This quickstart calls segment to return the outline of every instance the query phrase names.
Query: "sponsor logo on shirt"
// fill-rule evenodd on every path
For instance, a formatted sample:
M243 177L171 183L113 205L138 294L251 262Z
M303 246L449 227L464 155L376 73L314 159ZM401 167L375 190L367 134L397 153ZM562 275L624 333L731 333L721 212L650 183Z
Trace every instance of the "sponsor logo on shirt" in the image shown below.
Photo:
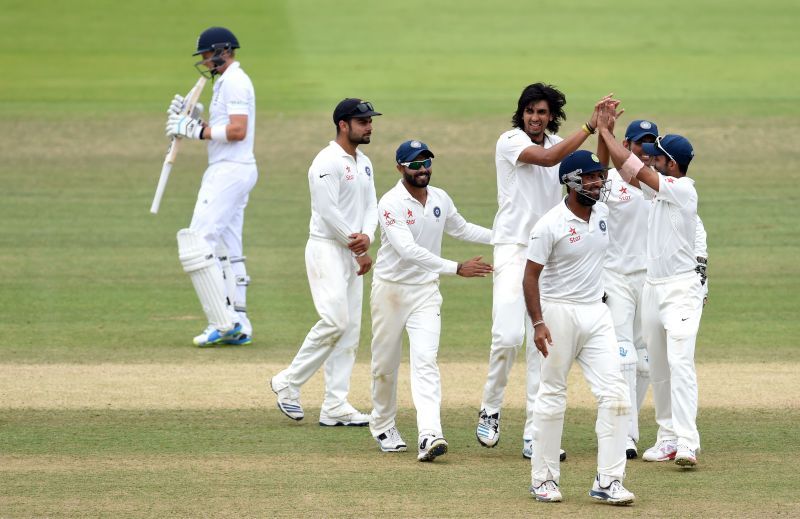
M621 186L619 190L619 194L618 197L620 201L627 201L631 199L631 195L629 194L627 189L625 186Z
M672 177L667 177L666 180L669 183L674 183L675 179Z
M569 242L571 243L575 243L579 241L580 241L581 237L582 236L578 235L576 230L574 227L570 227L569 230Z
M345 178L345 180L353 180L355 175L351 174L351 168L348 166L346 166L345 169L346 173Z
M385 220L385 225L389 226L395 224L396 220L392 217L390 212L386 211L385 210L383 216Z
M412 225L415 223L415 219L414 219L412 210L411 209L407 209L407 219L406 221L407 225Z

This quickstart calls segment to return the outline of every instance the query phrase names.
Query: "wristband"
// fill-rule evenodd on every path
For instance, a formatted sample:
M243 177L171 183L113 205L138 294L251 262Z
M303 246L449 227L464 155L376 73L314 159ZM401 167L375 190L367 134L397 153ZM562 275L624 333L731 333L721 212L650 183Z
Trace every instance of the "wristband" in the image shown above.
M583 124L581 128L587 135L587 136L592 134L593 133L590 129L587 124Z
M210 128L210 140L221 142L229 143L227 136L227 124L221 124L211 127Z
M546 323L542 320L538 320L533 323L532 322L532 327L534 328L539 325L544 324Z
M586 122L584 125L586 130L590 133L588 134L595 134L596 130L590 123L591 122Z
M356 254L355 257L358 258L365 256L368 253L365 251L360 254Z
M644 166L644 164L634 153L630 153L629 157L625 161L619 171L621 176L625 182L630 182L638 173Z

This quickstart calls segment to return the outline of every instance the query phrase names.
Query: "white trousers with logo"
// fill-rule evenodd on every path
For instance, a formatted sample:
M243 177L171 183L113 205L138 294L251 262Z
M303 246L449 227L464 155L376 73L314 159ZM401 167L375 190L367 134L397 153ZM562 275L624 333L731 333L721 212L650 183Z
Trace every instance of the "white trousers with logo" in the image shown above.
M322 407L323 411L336 415L336 411L343 406L348 405L347 398L360 335L363 289L363 278L357 275L357 265L350 250L346 247L333 240L311 237L307 243L305 253L306 269L313 300L320 319L309 332L289 367L273 377L273 383L277 391L288 387L295 398L299 397L300 388L325 363L325 396Z
M244 214L249 198L249 194L258 179L256 164L245 164L223 161L209 165L204 174L189 228L202 236L214 251L220 241L228 249L229 257L243 257L242 237ZM236 294L227 294L230 299L245 307L247 286L241 285L236 287ZM252 326L245 312L240 312L237 321L242 323L242 332L252 336ZM246 278L246 270L244 262L232 263L232 269L235 276Z
M422 285L393 283L374 278L370 302L371 306L373 334L372 345L372 393L373 407L370 428L373 435L377 436L395 425L397 410L397 382L399 365L401 360L403 330L407 332L410 345L410 373L412 398L417 414L417 425L419 437L426 434L442 436L442 429L440 416L441 396L441 382L437 359L441 327L441 307L442 301L438 280Z
M614 479L622 481L625 471L625 441L631 405L627 386L621 375L613 324L607 306L600 302L589 304L573 304L542 300L543 318L550 331L553 343L548 347L549 355L541 362L541 380L534 407L533 431L532 484L538 486L548 479L558 483L560 478L560 449L567 395L567 378L573 359L578 362L597 402L598 410L595 430L598 442L597 471L601 485L606 486Z
M628 436L638 443L639 440L638 411L643 403L649 383L648 357L641 329L642 295L645 279L645 270L627 274L622 274L606 269L604 273L604 287L607 297L606 303L610 310L614 325L619 352L622 373L629 388L632 407Z
M698 388L694 357L697 335L702 313L703 287L694 271L669 278L656 280L647 279L643 293L643 313L642 322L644 339L648 350L656 418L659 427L657 440L674 439L692 449L700 448L700 439L696 423L698 403Z
M515 244L501 244L494 247L493 295L492 314L492 340L489 357L488 375L484 388L481 406L490 415L501 410L509 375L520 347L527 337L526 361L527 365L527 382L526 422L523 437L529 440L532 436L532 420L533 406L539 383L540 356L532 340L531 322L526 309L522 287L522 282L527 261L527 246Z

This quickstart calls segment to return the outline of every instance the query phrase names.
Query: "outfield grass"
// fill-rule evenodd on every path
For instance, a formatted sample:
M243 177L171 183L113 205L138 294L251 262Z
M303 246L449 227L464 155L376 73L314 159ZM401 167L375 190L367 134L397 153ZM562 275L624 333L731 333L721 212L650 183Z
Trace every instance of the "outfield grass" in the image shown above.
M324 430L314 425L320 392L304 394L311 423L292 424L278 413L263 384L273 366L288 364L315 317L302 264L309 209L306 174L311 159L333 135L329 111L344 96L364 96L386 115L376 118L372 144L364 148L374 162L379 195L395 184L392 156L398 142L413 137L427 141L437 154L433 183L448 190L467 219L490 227L496 207L493 153L496 137L506 129L521 87L538 79L556 84L568 94L566 134L584 122L595 99L613 90L627 107L626 119L650 116L665 130L688 135L698 154L690 170L700 194L700 212L709 234L711 300L704 313L696 355L701 373L700 392L715 396L701 408L699 421L704 447L699 471L682 475L670 466L630 463L629 481L639 500L633 510L612 510L594 505L585 494L594 469L593 416L585 400L572 399L564 441L571 457L564 469L565 503L556 511L575 515L714 516L799 515L797 492L800 482L787 453L796 452L799 392L789 381L799 379L800 235L796 225L800 165L793 136L800 133L800 40L795 27L800 11L795 1L680 1L642 6L625 2L503 3L410 0L400 4L297 0L254 2L233 6L208 1L115 3L85 0L65 3L5 1L0 27L7 51L0 110L6 133L0 144L4 198L0 208L0 323L7 339L0 347L0 517L360 515L429 516L527 515L551 512L532 502L526 491L530 468L520 459L521 395L510 396L501 445L492 451L479 448L473 437L477 401L459 400L442 411L452 453L430 467L417 464L411 455L381 457L366 430ZM177 260L175 232L188 224L205 159L202 145L187 142L178 159L158 217L147 213L166 145L162 132L166 102L194 82L191 53L198 31L211 24L229 25L242 41L241 60L254 81L258 98L256 150L261 178L251 196L244 232L256 342L250 347L198 350L189 341L204 325L193 291ZM443 374L470 366L468 395L479 392L490 337L491 281L444 278L443 334L440 355ZM210 384L236 384L235 368L246 363L272 366L259 376L242 369L242 387L212 387L199 398L175 388L182 375L202 366ZM130 388L134 407L123 407L112 376L95 385L84 378L109 366L142 368L118 383ZM491 252L491 248L444 240L443 255L457 260ZM365 312L357 370L365 370L369 358L370 318ZM406 394L399 423L407 440L414 441L414 419ZM641 425L648 443L655 435L649 408ZM172 405L157 407L140 395L160 393ZM358 379L359 406L368 407L364 377ZM32 392L27 407L18 387L23 381ZM80 380L53 375L62 366Z

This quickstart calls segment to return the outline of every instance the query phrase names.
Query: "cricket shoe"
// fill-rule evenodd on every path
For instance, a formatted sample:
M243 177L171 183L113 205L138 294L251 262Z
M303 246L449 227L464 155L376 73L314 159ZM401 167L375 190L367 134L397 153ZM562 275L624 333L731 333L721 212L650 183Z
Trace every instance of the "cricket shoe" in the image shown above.
M636 459L638 456L637 443L630 437L628 437L626 443L626 459Z
M219 343L227 345L247 345L252 344L252 338L249 334L241 333L235 334L237 335L222 338Z
M606 487L601 487L599 480L599 476L597 476L589 493L590 497L605 503L613 505L627 505L633 503L635 499L634 494L626 489L619 480L614 480Z
M697 462L696 450L690 448L684 444L678 444L676 452L674 459L676 464L684 468L692 468L696 466Z
M242 328L240 323L235 323L232 329L224 332L217 330L214 326L210 325L199 335L192 340L194 344L199 347L206 347L221 343L224 339L233 337L240 334Z
M532 440L528 439L523 439L523 445L522 454L523 458L527 459L531 459L533 450L533 444ZM559 460L562 462L566 460L566 452L562 449L560 449L559 456Z
M433 461L434 459L447 453L448 447L447 441L442 436L427 435L420 437L418 452L418 461L422 462Z
M647 449L642 456L643 461L656 462L669 461L675 459L677 448L677 441L672 439L658 441L654 446Z
M298 398L292 398L288 387L277 391L274 386L274 378L269 380L270 389L277 395L277 406L280 411L288 417L294 420L299 421L304 418L304 414L302 406Z
M483 408L479 413L479 419L476 431L476 435L477 439L482 446L490 448L494 447L499 442L499 412L489 416Z
M320 410L319 426L355 426L359 427L369 425L370 415L360 412L347 402L346 404L331 412Z
M405 452L407 449L407 445L402 439L396 427L392 426L391 428L376 436L375 438L383 452Z
M552 480L547 480L537 487L531 486L530 491L532 495L537 501L546 502L562 502L562 496L558 484Z

